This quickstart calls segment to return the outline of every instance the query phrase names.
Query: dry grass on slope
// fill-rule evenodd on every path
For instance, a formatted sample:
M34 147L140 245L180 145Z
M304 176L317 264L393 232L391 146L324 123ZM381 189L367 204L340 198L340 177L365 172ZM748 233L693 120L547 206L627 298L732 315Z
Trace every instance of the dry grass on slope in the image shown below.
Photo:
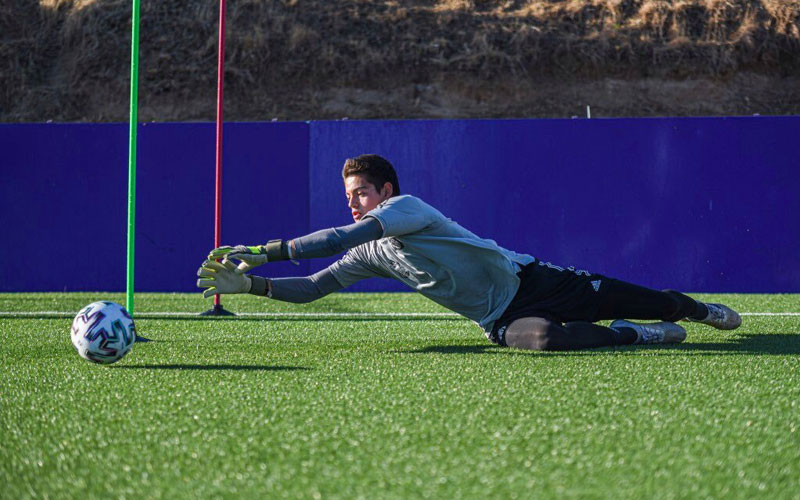
M311 97L331 87L374 89L400 82L416 85L445 81L530 82L549 77L563 81L605 78L628 79L729 78L742 71L781 77L800 73L800 0L286 0L282 1L230 0L228 13L226 89L234 96L267 113L282 101L278 96L291 91ZM11 0L0 5L0 120L68 119L105 121L123 119L128 85L130 1L122 0ZM216 62L217 1L143 0L142 7L141 50L141 92L144 103L156 103L166 115L205 120L211 108L187 109L186 104L197 99L213 102Z

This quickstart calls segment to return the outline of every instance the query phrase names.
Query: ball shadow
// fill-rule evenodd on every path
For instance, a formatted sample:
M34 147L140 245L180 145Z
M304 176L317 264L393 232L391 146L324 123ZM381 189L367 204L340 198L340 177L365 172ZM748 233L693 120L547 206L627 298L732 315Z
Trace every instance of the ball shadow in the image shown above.
M311 368L294 366L268 365L228 365L224 364L208 365L196 364L198 365L188 364L140 364L138 365L120 365L111 367L117 369L134 369L157 370L184 370L207 371L302 371L309 370Z

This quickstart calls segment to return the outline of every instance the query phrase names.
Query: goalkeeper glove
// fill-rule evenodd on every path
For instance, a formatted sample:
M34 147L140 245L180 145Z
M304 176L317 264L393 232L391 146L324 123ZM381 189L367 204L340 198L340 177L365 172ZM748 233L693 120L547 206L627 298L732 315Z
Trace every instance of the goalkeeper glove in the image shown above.
M197 280L197 288L206 288L203 292L203 297L206 298L219 294L229 294L246 293L250 291L252 284L252 280L248 275L239 273L235 265L229 261L225 261L221 263L214 261L205 261L202 266L198 269L197 275L201 278Z
M208 260L222 259L239 261L235 272L243 273L255 267L271 262L290 259L288 244L281 240L270 240L266 245L258 246L247 246L243 245L231 246L224 246L216 248L209 253Z

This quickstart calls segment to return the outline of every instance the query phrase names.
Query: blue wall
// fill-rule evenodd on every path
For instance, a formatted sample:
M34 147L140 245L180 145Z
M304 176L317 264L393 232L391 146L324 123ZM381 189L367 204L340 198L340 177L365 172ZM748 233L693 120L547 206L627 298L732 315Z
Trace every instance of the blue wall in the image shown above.
M561 264L572 265L654 287L716 292L800 292L800 235L796 137L800 137L800 117L573 120L361 121L294 123L233 123L224 125L223 240L228 243L261 243L272 238L287 238L351 222L339 173L344 158L367 152L381 153L395 163L403 192L418 195L467 228L506 247ZM0 125L0 146L3 152L0 185L0 223L4 229L0 255L0 291L89 290L124 290L127 177L127 125L42 124L38 125ZM141 124L139 134L136 286L139 291L194 291L194 272L213 243L214 187L214 124ZM300 267L281 262L261 269L273 276L308 274L333 260L304 261ZM354 288L361 290L402 290L387 280L370 280Z

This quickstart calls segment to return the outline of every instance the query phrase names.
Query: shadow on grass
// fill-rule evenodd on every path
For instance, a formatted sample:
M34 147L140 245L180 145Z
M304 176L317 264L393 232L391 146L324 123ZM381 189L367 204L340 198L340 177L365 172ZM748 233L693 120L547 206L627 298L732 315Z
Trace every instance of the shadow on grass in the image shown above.
M682 351L689 351L701 355L710 355L732 353L771 355L800 354L800 334L790 333L777 333L773 334L740 334L726 342L702 343L685 343L675 347Z
M415 354L497 354L518 355L579 356L606 355L609 351L631 352L648 350L661 351L661 355L719 355L730 354L775 355L800 354L800 334L739 334L725 342L703 343L685 342L681 344L641 345L632 345L587 349L567 352L561 351L531 352L517 349L505 348L490 344L462 345L447 345L429 346L417 349L396 352Z
M525 351L507 349L493 344L482 345L478 344L477 345L429 346L422 348L412 350L396 351L397 352L407 354L423 354L427 353L448 354L511 354Z
M449 317L421 316L417 317L413 316L406 317L402 316L382 316L377 312L374 316L352 317L340 316L302 316L299 314L296 316L269 316L253 318L249 317L183 317L149 316L142 320L153 319L166 319L176 321L217 321L215 320L242 322L272 322L276 321L297 322L319 321L352 322L391 321L409 321L413 322L422 321L466 321L468 320L456 317Z
M303 371L311 369L304 367L289 366L249 365L202 365L180 364L166 364L162 365L152 364L144 365L123 365L113 366L114 369L137 369L160 370L185 370L208 371L292 371L301 370Z
M340 316L327 316L323 313L319 316L304 316L302 312L294 316L287 312L287 316L240 317L236 316L176 316L167 314L142 316L134 318L137 323L153 320L186 321L191 322L195 321L204 322L222 321L239 322L264 322L285 321L290 322L313 321L359 322L378 321L408 321L412 322L427 321L439 322L450 321L460 321L466 323L467 319L453 316L445 317L430 315L432 316L390 316L380 313L358 317ZM64 319L73 319L72 315L63 314L55 315L28 315L24 313L8 313L2 312L0 316L1 320ZM340 314L335 312L331 314Z
M411 317L381 316L377 314L373 316L354 317L318 316L292 316L242 317L182 317L160 316L149 316L141 318L136 318L137 326L149 321L160 321L167 320L173 322L202 322L262 323L291 322L342 322L355 323L380 321L387 322L442 322L457 321L465 323L469 320L455 317Z

